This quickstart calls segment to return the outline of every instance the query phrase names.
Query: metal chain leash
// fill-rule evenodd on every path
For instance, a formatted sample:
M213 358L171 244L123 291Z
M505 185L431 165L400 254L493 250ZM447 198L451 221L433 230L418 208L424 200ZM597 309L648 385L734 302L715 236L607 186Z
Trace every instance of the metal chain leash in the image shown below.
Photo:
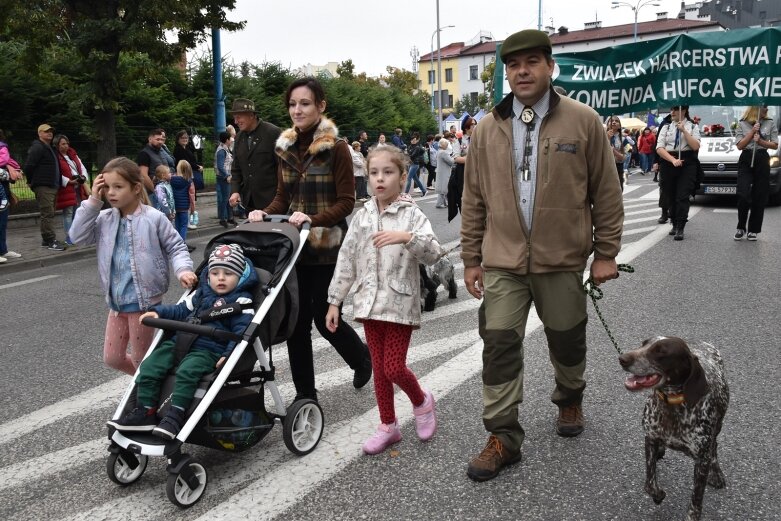
M584 291L591 299L598 317L599 318L616 350L620 355L622 353L597 304L597 300L602 299L604 295L602 289L595 284L593 278L591 276L584 282L583 287ZM630 264L617 264L617 270L629 273L634 273L635 269Z

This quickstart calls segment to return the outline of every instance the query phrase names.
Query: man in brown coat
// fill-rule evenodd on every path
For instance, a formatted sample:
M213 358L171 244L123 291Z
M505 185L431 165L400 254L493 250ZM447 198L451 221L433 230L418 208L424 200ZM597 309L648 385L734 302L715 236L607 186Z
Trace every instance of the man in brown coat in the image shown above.
M280 134L280 128L259 119L253 101L246 99L236 99L233 103L231 112L239 130L235 140L233 152L234 156L231 171L231 194L229 202L232 207L240 203L249 211L266 208L275 197L277 185L277 157L275 153L275 143Z

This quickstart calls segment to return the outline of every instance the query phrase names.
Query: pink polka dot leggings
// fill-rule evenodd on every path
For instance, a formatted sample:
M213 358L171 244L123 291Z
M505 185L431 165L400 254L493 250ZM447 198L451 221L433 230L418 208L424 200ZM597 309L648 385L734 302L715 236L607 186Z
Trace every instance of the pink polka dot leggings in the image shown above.
M382 423L387 424L393 423L396 419L394 401L393 383L398 385L409 398L414 406L419 406L423 404L425 397L416 376L406 365L406 357L410 342L413 326L373 320L366 320L364 324L364 331L371 356L374 379L375 393Z
M104 341L104 363L108 366L128 374L133 375L143 359L154 337L155 329L140 324L139 319L142 312L118 312L110 310L107 320Z

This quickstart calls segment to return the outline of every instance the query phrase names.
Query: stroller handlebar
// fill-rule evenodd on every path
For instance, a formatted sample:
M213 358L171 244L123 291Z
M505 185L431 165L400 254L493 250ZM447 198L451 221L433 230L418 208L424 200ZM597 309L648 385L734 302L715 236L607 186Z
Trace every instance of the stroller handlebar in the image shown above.
M194 324L179 321L149 317L145 317L141 322L146 326L164 330L181 331L211 338L222 341L233 341L238 342L242 340L242 336L229 331L208 326Z
M266 214L263 219L263 222L270 222L287 223L290 216L289 215L275 214ZM309 230L311 226L311 222L306 222L301 225L301 230ZM252 222L247 219L241 222L244 223Z

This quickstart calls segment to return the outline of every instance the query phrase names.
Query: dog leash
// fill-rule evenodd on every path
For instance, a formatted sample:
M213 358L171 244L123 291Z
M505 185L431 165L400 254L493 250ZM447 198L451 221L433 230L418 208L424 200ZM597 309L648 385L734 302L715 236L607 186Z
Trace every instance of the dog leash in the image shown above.
M599 318L616 350L620 355L622 352L619 347L602 314L597 304L597 300L602 299L604 295L603 291L594 282L593 277L589 277L583 284L584 291L591 299L598 317ZM617 264L617 270L629 273L634 273L635 269L630 264Z

